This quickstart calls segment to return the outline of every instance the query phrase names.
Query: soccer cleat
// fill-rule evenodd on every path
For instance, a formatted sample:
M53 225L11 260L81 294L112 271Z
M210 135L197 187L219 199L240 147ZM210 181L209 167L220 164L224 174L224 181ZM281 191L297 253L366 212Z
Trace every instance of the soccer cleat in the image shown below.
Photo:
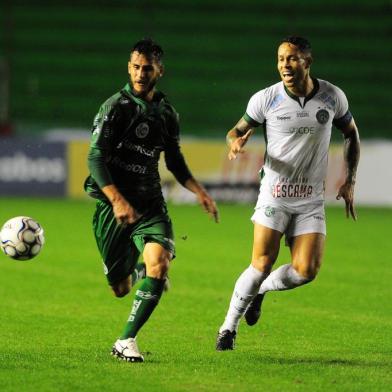
M235 345L236 332L235 331L223 330L222 332L218 332L218 333L216 341L216 350L218 351L233 350Z
M249 305L244 315L246 322L249 326L252 326L256 324L259 319L261 315L261 305L262 303L264 298L264 294L257 294L253 299Z
M144 359L139 350L136 342L136 338L130 338L122 340L120 338L116 341L112 349L111 354L125 361L130 362L143 362Z

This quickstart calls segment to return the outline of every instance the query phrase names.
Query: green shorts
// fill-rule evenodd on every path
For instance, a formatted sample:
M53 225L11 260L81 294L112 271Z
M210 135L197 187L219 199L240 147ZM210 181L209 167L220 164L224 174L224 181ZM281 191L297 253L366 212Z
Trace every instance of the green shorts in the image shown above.
M112 204L102 201L97 201L95 213L93 219L93 228L98 248L102 257L104 265L104 272L110 285L114 285L127 278L133 271L140 255L143 251L145 244L149 242L157 243L161 245L175 256L174 238L171 221L168 215L165 203L160 203L144 215L136 223L126 226L118 225L113 213Z

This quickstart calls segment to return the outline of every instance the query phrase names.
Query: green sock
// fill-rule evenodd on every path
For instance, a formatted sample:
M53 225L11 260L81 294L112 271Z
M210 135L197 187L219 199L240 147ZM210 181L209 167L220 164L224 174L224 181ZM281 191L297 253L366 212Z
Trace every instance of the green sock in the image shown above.
M139 280L146 278L146 267L144 262L140 262L142 263L137 263L133 272L131 275L132 283L131 281L133 287Z
M132 338L136 337L137 333L148 319L157 305L162 294L165 280L146 277L138 290L136 290L131 312L122 334L120 338L123 339Z

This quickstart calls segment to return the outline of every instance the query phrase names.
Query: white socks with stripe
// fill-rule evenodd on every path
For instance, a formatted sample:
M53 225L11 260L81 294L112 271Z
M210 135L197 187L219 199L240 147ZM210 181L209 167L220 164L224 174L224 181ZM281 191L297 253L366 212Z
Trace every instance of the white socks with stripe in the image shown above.
M268 274L259 271L251 265L250 265L239 277L235 285L234 290L225 320L222 326L220 327L219 332L226 330L237 331L240 320L246 309L253 298L256 295L261 284Z

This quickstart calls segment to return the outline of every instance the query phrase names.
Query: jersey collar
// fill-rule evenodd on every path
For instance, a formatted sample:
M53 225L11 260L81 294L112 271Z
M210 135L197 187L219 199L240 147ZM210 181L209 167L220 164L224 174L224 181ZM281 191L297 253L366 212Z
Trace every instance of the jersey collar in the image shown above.
M306 96L303 102L303 106L300 101L299 97L290 92L286 87L282 81L284 88L284 89L288 96L298 102L298 103L301 107L303 109L308 101L312 99L317 93L319 90L319 83L317 79L315 78L311 78L314 86L312 91L311 91L309 95Z

